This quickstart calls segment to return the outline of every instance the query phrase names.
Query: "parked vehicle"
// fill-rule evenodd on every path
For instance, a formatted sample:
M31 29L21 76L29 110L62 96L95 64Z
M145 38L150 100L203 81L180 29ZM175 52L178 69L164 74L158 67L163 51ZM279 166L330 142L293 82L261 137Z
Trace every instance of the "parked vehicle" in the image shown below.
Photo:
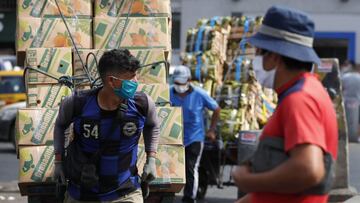
M26 100L25 87L23 77L23 70L14 71L16 70L13 70L9 71L0 71L0 107L4 105L10 104Z
M26 102L18 102L2 107L0 110L0 140L5 141L11 141L14 145L15 147L15 122L18 108L25 108L26 106Z

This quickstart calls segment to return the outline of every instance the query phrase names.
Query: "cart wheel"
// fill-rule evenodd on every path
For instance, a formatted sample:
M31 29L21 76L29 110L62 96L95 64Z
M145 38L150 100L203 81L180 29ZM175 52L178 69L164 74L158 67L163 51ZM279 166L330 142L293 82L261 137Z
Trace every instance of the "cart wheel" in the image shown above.
M204 199L205 195L206 195L208 184L208 176L206 171L203 167L199 167L199 184L197 194L197 199L199 200Z

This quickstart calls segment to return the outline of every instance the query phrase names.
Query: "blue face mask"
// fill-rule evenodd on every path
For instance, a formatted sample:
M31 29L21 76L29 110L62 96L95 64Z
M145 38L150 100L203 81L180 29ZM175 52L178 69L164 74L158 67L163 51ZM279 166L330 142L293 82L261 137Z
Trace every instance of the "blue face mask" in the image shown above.
M138 85L138 83L133 81L127 80L122 80L122 84L120 88L114 88L114 93L119 97L123 99L128 99L133 98L136 92Z

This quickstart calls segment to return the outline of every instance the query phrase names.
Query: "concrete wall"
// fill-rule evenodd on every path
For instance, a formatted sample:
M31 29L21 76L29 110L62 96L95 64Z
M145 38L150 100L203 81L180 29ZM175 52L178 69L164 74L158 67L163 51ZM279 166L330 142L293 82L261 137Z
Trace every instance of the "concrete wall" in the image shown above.
M213 16L229 16L233 12L241 12L246 15L254 16L259 15L264 15L268 8L275 4L279 4L286 5L303 10L311 15L315 22L317 31L330 32L356 32L356 61L360 64L360 1L356 0L348 0L348 2L343 2L340 0L236 0L172 0L177 3L177 8L181 13L181 50L184 50L186 35L186 31L190 28L195 26L198 19L203 18L209 18ZM178 51L175 51L173 58L175 63L178 63Z

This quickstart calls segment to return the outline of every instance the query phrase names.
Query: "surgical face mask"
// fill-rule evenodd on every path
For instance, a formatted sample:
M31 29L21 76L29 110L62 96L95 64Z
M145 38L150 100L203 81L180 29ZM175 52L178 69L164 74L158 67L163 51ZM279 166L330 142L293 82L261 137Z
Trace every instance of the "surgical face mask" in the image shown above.
M189 83L188 83L184 85L180 85L174 84L174 87L175 91L181 94L184 93L189 90Z
M120 88L114 88L114 94L123 99L128 99L133 98L136 92L138 85L138 83L134 81L128 80L122 80L118 78L114 77L114 78L122 81L122 84Z
M276 68L273 69L269 71L264 70L263 65L263 56L255 56L254 60L253 61L253 67L255 74L256 77L259 83L263 86L269 88L274 89L274 85L275 79Z

